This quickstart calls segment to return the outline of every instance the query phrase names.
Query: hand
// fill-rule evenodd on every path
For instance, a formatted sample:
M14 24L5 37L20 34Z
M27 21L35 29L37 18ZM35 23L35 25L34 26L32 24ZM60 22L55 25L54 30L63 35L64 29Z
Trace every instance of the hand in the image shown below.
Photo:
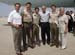
M24 14L25 17L27 17L27 14Z
M49 16L50 19L50 13L48 14Z
M22 23L21 27L25 26L23 25Z
M64 33L66 34L68 32L68 28L67 30L66 28Z
M20 26L16 24L12 26L16 27L15 28L19 29L20 27Z

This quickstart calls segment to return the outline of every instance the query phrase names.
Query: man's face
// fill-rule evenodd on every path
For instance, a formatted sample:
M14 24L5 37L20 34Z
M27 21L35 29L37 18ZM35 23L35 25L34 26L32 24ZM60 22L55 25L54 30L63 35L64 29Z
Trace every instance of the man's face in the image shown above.
M16 4L15 8L18 12L20 8L20 5Z
M64 9L60 9L60 15L63 15L64 13Z
M57 7L53 6L51 7L52 11L55 11L57 9L55 8Z
M38 13L39 11L39 9L36 9L35 12Z
M70 11L71 15L73 12L74 11Z
M29 4L26 5L27 10L31 10L31 5Z
M42 11L46 12L44 11L46 11L46 6L42 6Z

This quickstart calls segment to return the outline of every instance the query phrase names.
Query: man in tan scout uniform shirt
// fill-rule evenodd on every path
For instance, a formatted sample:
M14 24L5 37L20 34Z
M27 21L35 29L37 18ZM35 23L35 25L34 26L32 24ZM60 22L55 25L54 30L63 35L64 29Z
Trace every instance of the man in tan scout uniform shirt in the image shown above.
M33 47L32 42L32 16L31 5L33 5L29 2L27 3L26 3L22 14L23 18L23 23L24 27L23 31L24 30L23 43L25 48L26 47L26 35L28 39L28 44L27 44L29 47Z
M51 46L55 46L54 45L57 47L59 46L58 42L59 43L58 39L59 41L59 37L58 34L59 36L58 31L58 26L57 28L58 22L58 17L59 13L56 8L56 5L51 5L52 12L51 10L50 15L50 28L52 39L51 38L52 43Z
M39 47L40 46L40 42L39 35L39 23L41 16L40 18L39 12L39 8L37 7L33 10L35 10L33 14L33 39L34 43L33 41L34 46L36 43Z

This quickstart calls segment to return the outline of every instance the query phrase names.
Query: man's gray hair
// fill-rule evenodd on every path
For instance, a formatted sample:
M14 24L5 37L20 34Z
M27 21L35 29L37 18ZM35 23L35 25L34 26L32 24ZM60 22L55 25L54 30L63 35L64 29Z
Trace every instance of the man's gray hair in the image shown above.
M60 7L59 11L60 10L64 10L65 12L65 8L64 7Z

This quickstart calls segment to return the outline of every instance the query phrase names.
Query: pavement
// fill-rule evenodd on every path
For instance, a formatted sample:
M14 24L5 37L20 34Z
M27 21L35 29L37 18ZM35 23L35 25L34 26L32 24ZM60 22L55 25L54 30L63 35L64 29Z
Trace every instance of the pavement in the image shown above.
M68 33L67 38L67 49L62 50L61 48L57 48L54 46L55 47L51 47L48 45L44 45L46 46L42 45L40 47L36 46L37 47L33 49L29 48L28 49L27 51L22 54L27 55L75 55L75 38L72 33ZM15 52L14 48L13 39L12 31L11 27L7 25L7 19L5 18L0 18L0 55L16 55Z

